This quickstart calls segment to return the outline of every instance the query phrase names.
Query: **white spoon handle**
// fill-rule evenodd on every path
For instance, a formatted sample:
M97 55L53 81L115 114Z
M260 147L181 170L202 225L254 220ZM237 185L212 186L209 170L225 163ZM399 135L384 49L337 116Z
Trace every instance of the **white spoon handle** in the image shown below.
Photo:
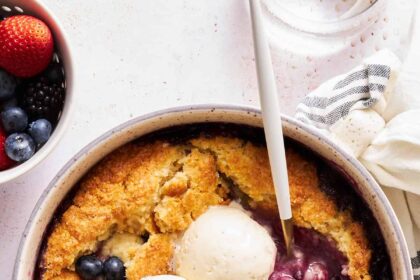
M259 0L250 0L254 45L259 88L259 93L263 119L265 135L271 168L280 216L282 220L292 219L292 214L290 200L289 187L286 160L281 118L281 111L276 87L276 83L273 71L269 46L265 33Z

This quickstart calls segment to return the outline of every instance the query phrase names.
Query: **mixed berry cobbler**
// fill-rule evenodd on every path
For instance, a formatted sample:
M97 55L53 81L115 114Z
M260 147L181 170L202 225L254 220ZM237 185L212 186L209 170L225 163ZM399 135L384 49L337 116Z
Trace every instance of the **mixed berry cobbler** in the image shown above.
M287 140L287 157L294 224L295 249L293 258L286 258L266 148L262 130L245 126L222 124L203 124L167 129L141 138L114 151L88 172L58 209L45 235L44 242L40 252L34 279L118 279L139 280L143 277L152 275L175 274L173 263L174 252L177 241L193 222L211 206L228 205L233 201L239 202L255 221L267 228L277 247L277 256L270 280L299 279L309 280L334 279L392 279L391 265L384 241L378 226L369 209L356 193L349 180L334 167L298 143Z

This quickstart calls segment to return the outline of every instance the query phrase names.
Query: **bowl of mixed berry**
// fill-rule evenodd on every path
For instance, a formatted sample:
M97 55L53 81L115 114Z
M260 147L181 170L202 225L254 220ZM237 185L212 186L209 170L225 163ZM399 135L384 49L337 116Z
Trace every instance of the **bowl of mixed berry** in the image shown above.
M0 184L8 181L28 171L40 162L50 153L61 137L67 125L70 111L72 66L68 44L62 29L55 18L43 5L33 1L0 1L0 164Z

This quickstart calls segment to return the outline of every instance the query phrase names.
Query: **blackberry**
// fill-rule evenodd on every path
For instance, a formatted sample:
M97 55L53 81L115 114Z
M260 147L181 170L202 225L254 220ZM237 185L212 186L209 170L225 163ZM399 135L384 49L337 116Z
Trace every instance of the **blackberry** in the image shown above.
M60 64L56 62L52 62L43 73L43 76L48 79L51 83L57 83L61 84L64 80L63 72L61 64Z
M55 124L58 119L64 103L65 94L65 90L61 84L49 82L46 77L40 77L35 80L25 83L19 91L19 104L27 113L30 119L33 120L44 118Z

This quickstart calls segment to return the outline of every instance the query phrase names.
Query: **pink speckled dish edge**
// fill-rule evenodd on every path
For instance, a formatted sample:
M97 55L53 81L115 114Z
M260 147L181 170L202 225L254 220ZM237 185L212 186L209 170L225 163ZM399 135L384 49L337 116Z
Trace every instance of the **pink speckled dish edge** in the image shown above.
M17 280L31 279L34 272L35 264L44 232L56 208L75 183L97 162L114 149L143 135L160 129L176 125L206 122L227 122L262 127L260 111L256 108L240 106L214 105L196 105L198 106L178 107L156 112L130 120L111 130L99 137L84 148L68 162L54 178L41 196L32 213L22 236L16 260L12 279ZM283 127L285 135L302 143L339 166L355 181L360 193L371 209L380 226L388 248L395 280L413 279L411 264L405 239L395 214L385 195L376 182L368 172L359 162L329 140L321 133L289 117L283 116Z

